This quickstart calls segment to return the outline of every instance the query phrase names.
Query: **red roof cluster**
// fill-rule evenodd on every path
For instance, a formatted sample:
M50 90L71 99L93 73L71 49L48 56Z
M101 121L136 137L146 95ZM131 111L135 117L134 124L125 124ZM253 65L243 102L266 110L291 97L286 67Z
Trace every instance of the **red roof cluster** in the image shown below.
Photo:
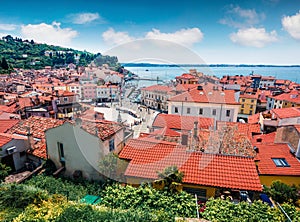
M147 179L157 179L157 171L162 171L167 167L175 165L184 173L183 183L185 183L216 187L247 190L260 191L262 190L260 182L253 159L251 158L225 155L213 154L208 154L200 152L189 152L183 147L174 143L169 143L141 138L143 139L131 139L121 152L119 156L121 158L130 160L129 164L126 170L125 175L129 177L135 177Z

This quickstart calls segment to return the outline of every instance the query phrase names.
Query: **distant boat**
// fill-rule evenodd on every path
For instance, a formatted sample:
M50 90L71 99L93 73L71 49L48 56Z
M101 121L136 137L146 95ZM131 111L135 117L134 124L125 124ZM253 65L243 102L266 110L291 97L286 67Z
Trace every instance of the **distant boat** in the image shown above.
M147 68L145 71L149 71Z

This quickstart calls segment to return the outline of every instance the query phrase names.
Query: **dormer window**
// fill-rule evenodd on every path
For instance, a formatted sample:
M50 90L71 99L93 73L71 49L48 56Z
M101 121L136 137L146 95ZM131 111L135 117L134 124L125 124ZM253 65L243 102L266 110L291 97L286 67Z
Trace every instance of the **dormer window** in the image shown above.
M287 162L285 158L272 158L273 162L275 163L276 167L290 167L290 166Z

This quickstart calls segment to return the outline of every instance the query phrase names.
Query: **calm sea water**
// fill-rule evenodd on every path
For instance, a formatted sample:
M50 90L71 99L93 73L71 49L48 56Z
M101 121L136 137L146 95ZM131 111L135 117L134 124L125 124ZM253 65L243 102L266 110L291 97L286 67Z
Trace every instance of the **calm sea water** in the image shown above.
M173 79L177 76L182 75L180 74L189 72L189 69L197 69L197 71L202 72L207 75L214 75L220 78L225 75L248 75L252 73L261 75L266 76L274 76L278 79L286 79L294 81L298 83L300 82L300 67L191 67L135 67L125 66L125 68L136 74L142 78L146 78L157 79L157 76L161 80L169 80ZM141 80L137 82L140 87L145 86L156 84L156 81L149 81Z

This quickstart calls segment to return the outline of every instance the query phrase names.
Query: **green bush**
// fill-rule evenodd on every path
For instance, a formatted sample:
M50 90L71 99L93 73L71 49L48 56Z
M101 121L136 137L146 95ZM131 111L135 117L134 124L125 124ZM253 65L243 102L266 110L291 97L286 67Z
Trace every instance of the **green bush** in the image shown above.
M298 195L298 188L294 185L290 186L280 181L273 181L270 187L265 187L265 189L266 193L270 195L274 201L275 201L281 204L285 202L293 203L294 204L297 200L299 198Z
M260 201L255 201L254 203L250 204L246 202L241 202L237 204L232 203L230 200L223 200L219 198L217 199L210 199L206 204L206 210L200 215L204 218L211 221L268 221L272 222L272 221L276 222L285 221L284 216L278 208L272 208L265 204Z
M78 183L68 180L60 178L55 178L51 176L48 176L38 175L25 182L25 184L34 186L47 191L50 194L60 194L68 197L69 200L79 200L88 194L93 195L99 195L101 191L101 187L99 184L86 181L84 182Z
M116 184L108 187L102 192L102 204L111 208L124 209L140 210L151 213L154 212L158 213L158 215L162 214L164 217L175 220L174 219L175 216L188 217L196 217L196 207L195 202L192 196L185 192L176 193L172 193L165 191L159 191L149 186L147 186L135 188L131 186L123 186Z

